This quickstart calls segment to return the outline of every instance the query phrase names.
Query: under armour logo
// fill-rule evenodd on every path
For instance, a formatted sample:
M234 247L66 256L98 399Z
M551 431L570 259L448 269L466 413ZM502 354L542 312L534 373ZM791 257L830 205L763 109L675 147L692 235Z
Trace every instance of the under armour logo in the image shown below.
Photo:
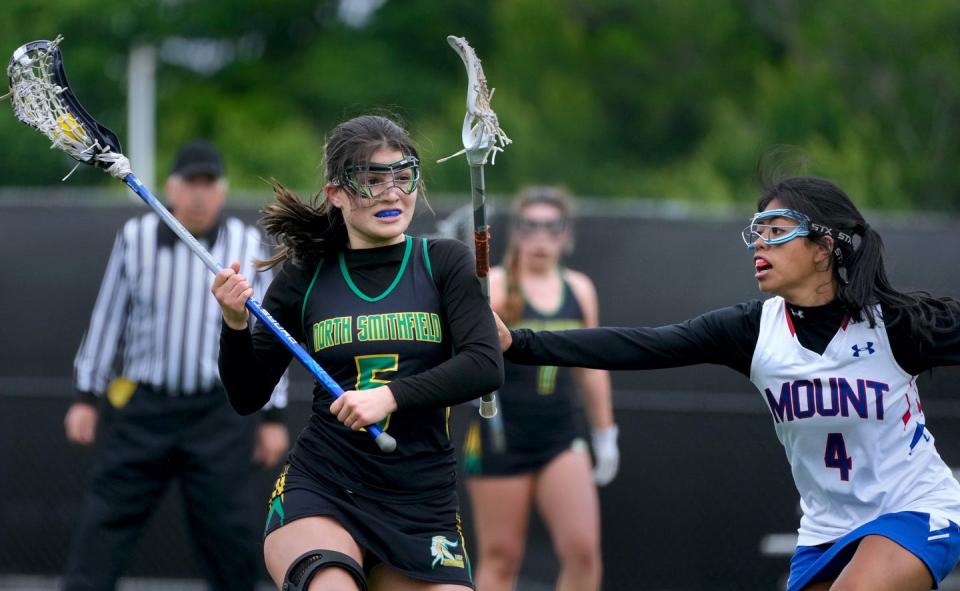
M792 309L791 314L796 317L802 319L804 318L804 314L802 310Z
M875 353L873 346L874 342L867 342L865 347L862 348L857 345L852 346L853 354L854 357L860 357L861 352L865 351L871 355Z

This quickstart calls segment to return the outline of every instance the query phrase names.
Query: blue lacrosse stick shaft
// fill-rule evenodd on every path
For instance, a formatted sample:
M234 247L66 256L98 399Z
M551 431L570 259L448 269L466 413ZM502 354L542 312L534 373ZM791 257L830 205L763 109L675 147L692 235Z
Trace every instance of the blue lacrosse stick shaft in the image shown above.
M272 332L328 392L336 398L342 397L344 391L276 320L257 302L253 298L249 298L246 303L247 309ZM214 259L211 255L156 198L140 181L135 174L129 173L123 180L153 211L157 213L167 226L178 235L197 256L203 261L207 268L215 274L223 269L222 265ZM386 433L377 425L369 425L364 428L373 436L379 448L385 452L393 452L396 447L396 441L392 436Z

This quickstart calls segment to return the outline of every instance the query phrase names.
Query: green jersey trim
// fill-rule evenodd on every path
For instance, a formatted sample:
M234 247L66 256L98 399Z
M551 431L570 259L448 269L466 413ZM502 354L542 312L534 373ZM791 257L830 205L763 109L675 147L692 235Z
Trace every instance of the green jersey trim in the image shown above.
M305 313L307 301L316 281L323 263L322 259L317 265L315 272L304 295L301 310L301 327L303 331L304 337L306 339Z
M389 287L382 293L378 296L374 297L367 296L354 283L349 274L346 264L343 252L339 253L339 265L342 275L350 289L359 297L364 301L373 303L381 300L388 296L399 283L406 269L413 244L412 237L408 235L406 238L406 247L400 267L395 278Z
M434 279L431 261L429 256L428 249L427 239L425 236L422 240L422 248L425 265L428 273L431 279Z

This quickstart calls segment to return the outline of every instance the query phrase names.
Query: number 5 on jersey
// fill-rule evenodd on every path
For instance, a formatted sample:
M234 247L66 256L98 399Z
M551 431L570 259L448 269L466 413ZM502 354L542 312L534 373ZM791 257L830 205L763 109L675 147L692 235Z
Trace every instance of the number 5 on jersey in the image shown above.
M355 389L359 391L371 389L389 384L391 380L380 379L376 376L382 372L394 372L398 371L399 360L397 354L376 354L355 356L355 361L357 369L357 379ZM389 414L376 424L385 432L389 425L391 415Z
M824 457L826 467L840 470L840 479L843 481L849 481L849 475L852 468L852 458L848 456L842 433L828 433L826 441L826 445Z

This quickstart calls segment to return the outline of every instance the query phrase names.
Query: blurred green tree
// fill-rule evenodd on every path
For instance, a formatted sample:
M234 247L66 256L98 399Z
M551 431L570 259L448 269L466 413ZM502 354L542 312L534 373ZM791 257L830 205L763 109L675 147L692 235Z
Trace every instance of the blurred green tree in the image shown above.
M433 164L436 159L458 150L466 81L461 62L445 43L446 34L466 35L482 58L502 125L515 142L487 175L490 192L509 192L525 182L562 182L584 196L662 197L747 205L756 198L755 167L768 146L789 143L808 156L808 173L834 177L860 203L877 208L958 210L960 140L954 131L960 111L960 3L932 0L922 6L878 0L844 3L821 0L592 0L483 0L351 2L328 0L50 0L8 0L0 31L8 52L27 40L64 34L66 68L76 91L91 112L125 138L126 54L138 42L157 45L158 174L162 176L178 143L203 135L223 147L234 187L266 193L264 179L275 178L309 193L320 189L323 134L346 117L370 111L394 114L407 124L422 147L426 179L433 192L466 192L468 173L462 163ZM52 185L69 166L65 158L9 117L0 117L0 130L9 148L0 153L5 186ZM70 183L98 185L110 182L101 172L80 170Z

